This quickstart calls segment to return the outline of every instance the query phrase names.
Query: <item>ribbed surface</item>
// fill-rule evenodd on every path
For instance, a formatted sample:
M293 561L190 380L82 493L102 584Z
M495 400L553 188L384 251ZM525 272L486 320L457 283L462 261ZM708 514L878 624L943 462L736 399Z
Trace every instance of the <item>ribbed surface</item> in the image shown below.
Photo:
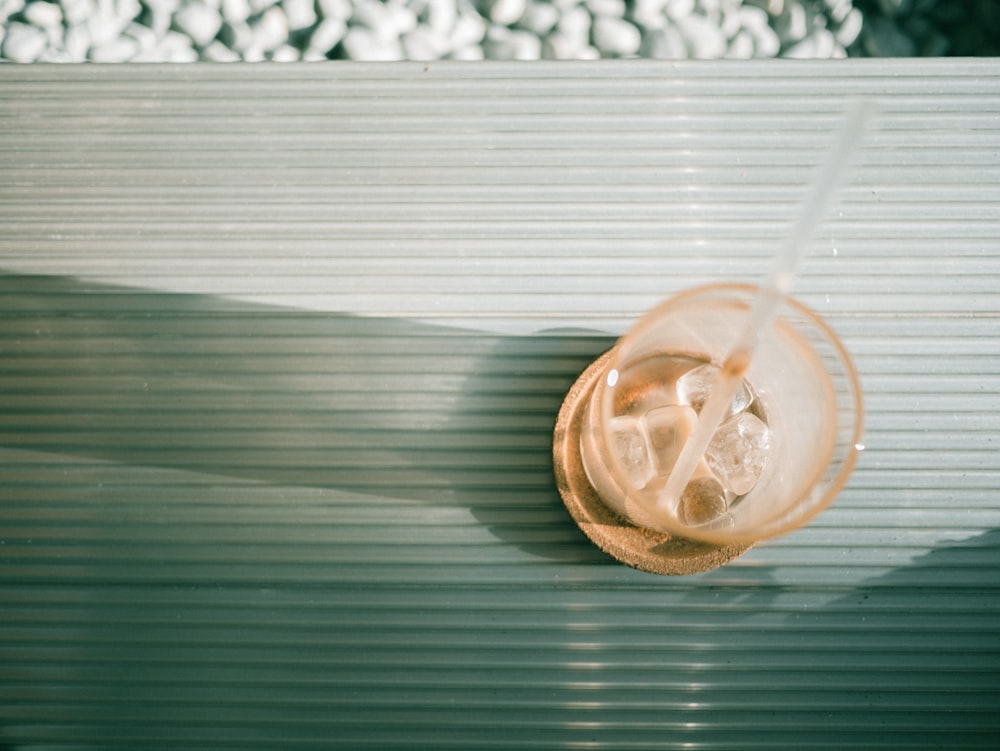
M153 67L0 67L0 434L0 749L557 748L707 749L996 748L1000 741L1000 336L1000 66L994 60L823 63ZM795 291L826 316L854 355L867 393L867 449L840 500L809 527L758 548L717 572L676 580L625 569L594 550L564 512L550 477L550 431L563 394L580 370L649 306L684 286L762 275L849 98L870 94L883 111L838 209L821 230Z

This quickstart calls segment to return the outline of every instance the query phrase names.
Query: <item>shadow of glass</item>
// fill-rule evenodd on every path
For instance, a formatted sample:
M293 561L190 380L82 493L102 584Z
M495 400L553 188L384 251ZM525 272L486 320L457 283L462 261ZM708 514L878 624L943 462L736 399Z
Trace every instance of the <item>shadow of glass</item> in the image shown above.
M581 370L612 342L606 335L581 332L547 332L529 336L501 336L407 320L309 312L237 302L206 295L174 294L90 283L67 277L0 275L0 344L0 411L3 446L26 451L89 457L121 464L169 468L278 485L332 489L379 500L400 499L466 507L499 538L547 559L603 561L565 515L551 476L551 431L563 396Z

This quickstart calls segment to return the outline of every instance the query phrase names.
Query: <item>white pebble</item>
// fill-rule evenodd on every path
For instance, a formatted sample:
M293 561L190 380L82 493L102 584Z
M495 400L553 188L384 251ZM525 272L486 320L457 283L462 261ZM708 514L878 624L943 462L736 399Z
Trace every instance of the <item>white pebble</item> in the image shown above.
M666 0L664 11L667 16L675 21L689 16L695 11L695 0Z
M756 7L762 9L767 13L773 16L778 16L781 12L783 4L783 0L742 0L742 7ZM773 10L772 9L775 5L777 8Z
M140 50L138 43L129 36L120 36L99 47L93 48L88 52L88 57L91 61L99 63L121 63L131 60Z
M23 15L25 19L34 26L46 28L50 27L61 26L63 17L62 11L59 5L49 2L33 2L24 9Z
M171 26L173 14L177 11L180 5L180 0L145 0L149 12L149 16L147 20L148 25L152 28L159 38L163 38Z
M220 7L222 17L225 23L246 23L251 14L251 10L249 0L221 0Z
M452 31L449 35L451 45L453 49L461 49L479 45L485 37L487 27L484 19L475 12L459 13Z
M791 2L786 5L784 13L775 20L774 29L783 43L787 45L804 39L809 32L807 15L804 7L799 2Z
M173 21L175 29L187 35L199 47L207 46L218 34L222 25L222 18L217 11L200 2L193 2L184 5L174 16Z
M0 0L0 24L4 23L9 17L21 12L24 8L25 3L24 0Z
M319 15L325 19L334 18L346 21L352 16L353 12L352 5L350 0L316 0L319 7Z
M449 49L449 40L445 35L426 25L419 25L414 30L404 35L401 41L406 60L426 61L440 59Z
M721 17L721 4L720 0L697 0L695 8L695 13L704 16L717 25Z
M555 60L600 60L602 56L599 50L589 44L579 45L572 42L557 32L543 40L542 51L542 59Z
M93 3L89 0L60 0L61 15L64 21L68 26L72 26L82 24L93 14L94 10Z
M323 58L342 40L348 30L344 21L339 18L329 18L324 20L313 30L306 50L312 60Z
M769 28L769 18L767 12L758 7L745 5L738 9L736 13L742 27L752 31L756 31L762 28Z
M570 60L579 59L580 52L585 45L561 32L556 31L546 36L542 45L542 55L543 59L554 60Z
M755 50L753 55L757 58L772 58L777 56L781 48L781 42L776 32L769 27L757 30L754 36Z
M646 29L654 29L663 28L666 24L667 20L664 10L665 0L634 0L631 17L640 26Z
M788 48L782 53L783 57L795 59L828 59L832 56L836 43L832 33L825 29L818 29L804 39Z
M416 25L416 17L412 10L404 6L398 5L386 5L376 0L357 0L351 20L388 40L396 37L397 43L399 35L413 29Z
M837 43L846 48L855 42L859 35L863 26L863 16L859 9L853 8L843 20L835 32L835 36Z
M131 22L138 18L143 13L143 8L139 0L116 0L115 7L115 15L121 20L121 28L123 29Z
M229 21L223 25L218 35L221 41L228 47L241 55L253 44L254 38L254 33L249 24L243 21Z
M456 4L451 0L427 0L425 5L426 25L438 32L442 34L448 34L455 26L458 15Z
M268 9L277 4L278 0L249 0L251 10L253 15L261 14Z
M183 34L171 31L164 36L155 51L160 61L173 63L192 62L198 61L198 52L193 48L190 38Z
M744 6L738 10L738 14L741 19L743 28L752 35L754 42L754 56L758 58L773 58L780 52L781 42L776 32L770 27L767 13L762 9L752 6Z
M392 12L385 4L368 0L355 0L351 18L352 23L357 26L362 26L375 33L380 29L388 29L392 22Z
M133 39L137 44L140 51L151 49L156 46L157 40L156 35L151 28L136 22L132 22L124 29L124 34Z
M239 54L225 45L220 41L217 40L210 43L202 52L203 59L213 62L225 63L238 62L242 59Z
M724 56L727 48L726 40L719 28L703 16L693 15L678 20L677 25L685 41L690 57L697 59L717 59Z
M91 43L88 27L84 25L71 25L67 29L64 35L63 46L64 50L69 58L71 62L84 62L87 58Z
M741 30L730 40L725 57L731 59L751 59L754 55L754 40L749 31Z
M112 13L102 10L98 10L95 15L88 19L87 24L92 46L97 47L102 46L118 36L125 26Z
M39 57L36 62L47 63L57 63L61 64L70 63L77 63L82 61L72 58L64 49L55 49L51 47L47 47Z
M45 32L33 26L19 22L13 22L8 25L6 36L3 40L2 52L3 56L12 61L19 63L26 63L35 62L40 57L47 47L47 38Z
M625 0L584 0L584 4L588 11L594 16L605 16L621 18L625 16L626 8Z
M854 9L852 4L852 0L825 0L825 4L827 8L827 12L831 20L837 24L843 23L847 17Z
M527 6L526 0L486 0L485 7L487 17L494 23L503 26L510 26L517 22L524 14Z
M249 63L260 63L267 60L267 56L264 50L252 43L241 53L241 61Z
M417 14L412 7L398 3L390 4L392 16L392 22L390 27L393 33L398 36L409 32L415 29L418 24Z
M51 50L61 50L64 45L65 26L61 23L56 25L47 26L42 29L46 36L47 44L47 48ZM2 38L2 29L0 29L0 38Z
M401 47L396 39L379 34L369 28L357 26L349 29L342 42L345 53L349 59L357 61L394 61L402 59L402 51Z
M498 60L513 60L524 61L537 60L541 58L541 42L537 37L529 32L512 30L501 26L495 26L489 30L483 44L484 54L487 59Z
M447 56L451 59L462 61L480 61L484 59L484 53L482 47L478 45L472 45L454 50Z
M520 31L514 31L511 35L510 41L513 52L511 59L525 61L539 60L541 57L541 40L536 36L528 32Z
M638 52L642 41L640 32L635 26L621 18L598 16L593 23L592 37L594 46L605 56L615 56L622 57L634 55Z
M678 29L672 25L668 25L662 28L652 30L644 36L643 47L643 56L654 59L684 59L688 57L688 50L683 37Z
M817 28L811 36L815 41L815 54L817 59L829 59L833 57L834 52L838 45L832 32L825 28Z
M283 44L273 51L270 57L271 61L280 63L295 62L299 61L301 56L298 49L289 44Z
M565 12L560 19L556 27L558 32L563 35L574 45L582 49L590 44L591 16L583 7L575 7Z
M157 47L147 50L141 50L128 62L133 63L141 63L145 64L152 63L160 63L164 62L164 58L158 45Z
M288 36L289 31L287 18L281 7L275 6L267 10L261 17L255 25L251 26L254 36L251 47L255 47L266 53L277 49L284 43Z
M284 0L283 5L284 12L287 18L289 31L298 31L311 28L316 24L318 20L313 0Z
M182 0L144 0L144 2L151 12L169 16L175 13L180 8Z
M552 4L540 2L529 2L524 13L518 22L518 26L535 34L540 37L544 37L552 31L558 22L560 15L558 10Z
M742 30L741 19L736 9L727 10L723 14L719 26L725 38L731 40Z

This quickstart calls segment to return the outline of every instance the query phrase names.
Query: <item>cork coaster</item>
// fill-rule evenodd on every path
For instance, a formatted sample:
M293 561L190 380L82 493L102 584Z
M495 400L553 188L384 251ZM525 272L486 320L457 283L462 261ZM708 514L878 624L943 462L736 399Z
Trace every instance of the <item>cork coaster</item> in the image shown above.
M586 406L600 375L604 372L613 353L613 348L593 362L569 390L558 415L553 438L554 473L558 489L569 513L586 536L599 548L619 561L642 571L662 575L686 575L714 569L745 553L752 544L718 546L636 526L606 506L590 483L583 468L579 447L579 440Z

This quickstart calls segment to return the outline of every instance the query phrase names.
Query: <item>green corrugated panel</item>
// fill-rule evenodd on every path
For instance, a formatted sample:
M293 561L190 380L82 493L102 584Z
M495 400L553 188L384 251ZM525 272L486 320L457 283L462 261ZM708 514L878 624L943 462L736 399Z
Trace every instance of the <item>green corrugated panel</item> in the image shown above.
M418 65L0 67L0 596L0 747L7 749L585 748L688 749L996 748L1000 743L1000 335L1000 65L993 59L822 62ZM854 355L867 393L867 449L840 500L807 528L757 548L723 569L687 578L661 578L624 568L592 548L564 511L550 475L550 432L563 394L583 367L654 302L695 283L761 276L850 98L870 95L883 112L837 209L820 231L795 291L827 317Z

